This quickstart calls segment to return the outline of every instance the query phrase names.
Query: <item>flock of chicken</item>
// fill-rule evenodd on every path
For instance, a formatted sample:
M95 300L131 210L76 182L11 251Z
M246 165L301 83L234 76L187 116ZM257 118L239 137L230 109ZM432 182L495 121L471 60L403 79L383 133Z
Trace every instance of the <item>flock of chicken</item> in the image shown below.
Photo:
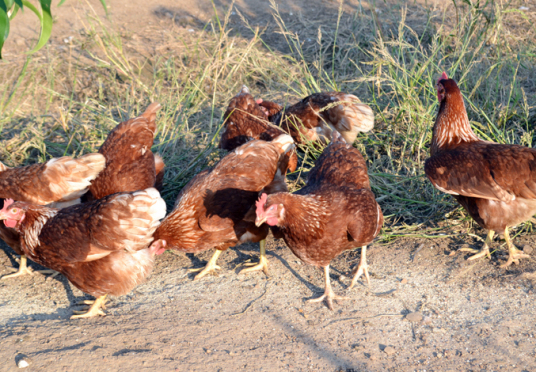
M350 289L363 274L369 283L365 248L379 234L384 217L371 189L365 159L353 145L358 133L372 130L374 122L373 111L353 95L335 92L314 94L287 108L253 97L245 86L231 101L225 115L220 147L230 152L214 166L196 175L179 193L173 211L166 216L166 205L159 192L163 185L164 160L151 152L156 128L156 113L161 105L153 102L141 116L119 124L109 135L97 154L89 154L76 159L65 157L18 168L9 168L0 163L0 196L4 201L0 216L0 237L21 256L19 271L1 279L27 274L26 257L67 277L77 288L96 297L89 309L72 318L100 316L107 295L124 295L145 280L152 270L155 256L169 249L192 254L215 248L215 254L195 278L199 278L216 269L218 256L227 248L246 242L260 242L260 262L242 272L261 270L269 274L264 242L270 230L275 238L283 238L292 252L304 262L325 269L325 294L311 301L324 301L333 310L333 300L345 298L336 295L330 286L329 266L332 259L345 250L362 247L361 261L354 271ZM536 150L516 145L503 145L480 140L470 127L462 96L456 82L443 73L436 85L440 107L433 131L431 154L425 165L426 175L436 188L453 196L481 226L489 231L484 248L470 259L488 255L495 232L503 232L509 249L507 266L526 256L511 243L507 229L531 218L536 212ZM306 185L298 191L289 194L286 182L287 171L294 171L298 163L296 143L324 141L330 142L309 173Z

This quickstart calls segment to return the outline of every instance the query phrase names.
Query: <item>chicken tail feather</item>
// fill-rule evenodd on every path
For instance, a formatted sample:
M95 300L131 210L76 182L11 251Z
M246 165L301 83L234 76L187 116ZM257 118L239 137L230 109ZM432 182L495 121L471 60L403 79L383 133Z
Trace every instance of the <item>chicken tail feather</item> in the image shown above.
M79 198L86 192L89 185L106 166L105 157L101 154L95 153L85 155L77 159L69 157L55 158L47 162L43 175L43 179L49 182L48 186L54 195L54 199L60 202L71 201Z

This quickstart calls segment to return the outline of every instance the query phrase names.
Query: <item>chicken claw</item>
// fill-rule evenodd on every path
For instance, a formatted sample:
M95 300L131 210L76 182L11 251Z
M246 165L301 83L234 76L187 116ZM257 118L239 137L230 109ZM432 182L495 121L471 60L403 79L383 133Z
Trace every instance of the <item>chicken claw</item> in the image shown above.
M194 281L200 279L209 273L213 271L221 269L221 267L215 264L219 256L222 252L223 251L217 250L216 249L213 255L204 268L199 268L189 269L188 272L200 272L194 277Z
M266 240L262 240L260 243L260 252L259 263L257 264L249 263L243 264L246 266L253 266L240 271L240 274L245 273L262 270L265 274L265 275L269 277L270 275L268 267L268 261L266 255Z
M364 273L367 281L367 284L370 288L370 280L368 270L368 266L366 260L366 246L363 246L362 249L361 255L361 259L359 264L352 279L351 283L348 289L352 289L361 275Z
M88 304L92 304L90 308L86 312L82 311L73 311L76 315L71 316L70 320L71 319L88 318L98 316L107 316L100 308L105 308L105 304L107 295L99 296L95 301L87 300L83 301L80 303Z
M333 300L346 300L350 298L336 295L333 291L330 283L329 268L329 264L324 268L325 280L325 292L321 297L313 299L307 300L307 302L315 303L316 302L321 302L325 300L329 309L334 311Z
M38 272L42 274L54 274L54 276L58 274L59 273L53 270L38 270L34 271L34 270L27 266L27 259L25 255L22 255L20 259L19 269L18 270L13 268L12 269L17 271L15 273L6 275L0 278L0 280L26 275L32 275L36 272Z
M530 256L517 249L513 243L511 242L508 231L508 228L506 228L504 234L505 239L509 250L509 257L506 263L500 265L501 268L505 268L509 266L513 263L518 264L519 262L518 260L522 258L530 258Z
M486 256L490 259L491 259L490 251L489 248L493 240L494 235L494 231L493 230L489 230L484 245L480 251L470 248L460 248L459 251L475 253L477 253L467 259L468 260L473 260Z

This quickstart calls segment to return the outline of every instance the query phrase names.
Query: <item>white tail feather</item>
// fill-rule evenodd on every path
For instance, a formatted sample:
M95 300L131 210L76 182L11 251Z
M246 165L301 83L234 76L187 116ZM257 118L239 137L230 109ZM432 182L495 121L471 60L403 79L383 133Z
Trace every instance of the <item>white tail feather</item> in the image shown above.
M95 179L105 166L105 157L101 154L96 153L86 155L76 159L69 157L56 158L49 160L46 164L46 168L44 172L44 176L49 182L48 186L53 193L56 194L59 202L71 201L80 198L86 191L92 180Z
M147 247L153 241L153 233L160 224L160 220L164 218L166 214L166 206L165 202L160 196L159 192L154 188L147 188L149 189L128 194L117 195L111 202L120 205L125 209L120 207L115 210L121 231L118 235L124 237L119 243L128 251L133 252Z
M282 134L275 138L272 142L273 143L279 143L284 151L285 153L293 148L293 146L292 146L294 143L293 139L290 135L286 134Z

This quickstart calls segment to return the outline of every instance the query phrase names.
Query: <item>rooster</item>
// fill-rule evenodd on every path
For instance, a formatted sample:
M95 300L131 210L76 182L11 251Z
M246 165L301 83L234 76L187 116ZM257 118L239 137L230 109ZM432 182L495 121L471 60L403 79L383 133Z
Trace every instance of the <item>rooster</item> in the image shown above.
M118 193L92 202L80 204L62 209L58 209L5 199L3 208L0 212L0 220L4 220L4 225L19 232L22 252L36 262L64 274L78 289L97 297L88 312L72 316L72 319L104 315L101 309L108 294L118 296L126 294L143 281L151 272L155 254L161 254L165 249L165 243L160 241L152 243L153 234L166 212L166 205L156 189L150 188L146 190L129 193Z
M54 158L44 163L12 168L0 163L0 201L10 198L21 201L42 205L54 203L55 206L60 207L79 202L79 198L86 192L90 184L105 167L105 157L100 154L89 154L76 159L69 157ZM20 237L17 231L0 224L0 236L15 252L21 256L19 268L16 273L4 276L1 279L10 278L32 273L27 264L27 260L20 246Z
M509 258L501 267L505 268L523 258L529 257L516 248L511 241L508 229L531 218L536 212L536 149L515 145L505 145L481 140L473 131L469 122L462 95L455 81L450 79L444 71L437 83L437 93L440 106L433 130L431 157L426 160L425 172L429 180L438 190L452 195L481 227L488 230L487 238L480 252L470 249L462 249L476 253L470 260L490 255L489 247L492 243L495 232L503 233L509 250Z
M243 144L253 139L258 139L266 141L270 141L286 132L268 122L265 109L257 104L263 100L255 100L248 88L244 85L238 94L232 98L224 115L223 129L219 145L221 149L232 151ZM296 152L292 151L282 160L278 169L280 169L280 174L284 177L289 169L292 173L297 169L298 160Z
M255 203L261 190L273 183L279 160L293 150L293 141L289 135L281 135L270 142L255 140L247 142L225 156L214 168L205 170L194 177L181 191L176 201L174 209L165 219L155 233L155 240L165 241L168 248L188 253L198 253L215 247L216 251L205 267L194 278L199 279L219 267L215 264L222 251L245 242L260 242L261 255L259 264L244 271L264 270L268 275L268 268L265 253L265 239L268 233L268 226L255 226Z
M305 187L294 193L277 193L270 195L262 194L256 205L256 226L266 223L271 226L277 226L285 241L294 254L304 262L324 269L325 281L325 294L319 298L309 301L318 302L326 300L329 309L333 310L333 300L346 298L335 295L330 284L329 267L331 260L344 251L358 247L362 247L361 261L356 270L349 288L353 287L360 276L364 273L369 283L369 277L366 259L366 248L378 234L383 224L383 215L370 187L365 160L357 149L346 143L338 132L334 131L332 135L332 142L318 159L310 173Z
M374 115L372 110L368 105L364 104L354 95L341 92L324 92L310 95L299 102L284 109L280 106L272 102L259 100L259 104L270 121L292 135L295 143L300 144L307 142L315 142L319 141L325 143L331 137L331 133L334 129L339 132L347 143L353 144L359 132L368 132L374 127Z
M160 104L152 103L142 115L121 123L112 130L98 151L106 157L106 167L91 184L89 191L84 197L84 201L96 200L108 195L119 192L128 192L140 190L155 186L160 190L162 186L165 165L162 158L158 155L154 155L151 150L156 130L156 113L160 108Z

